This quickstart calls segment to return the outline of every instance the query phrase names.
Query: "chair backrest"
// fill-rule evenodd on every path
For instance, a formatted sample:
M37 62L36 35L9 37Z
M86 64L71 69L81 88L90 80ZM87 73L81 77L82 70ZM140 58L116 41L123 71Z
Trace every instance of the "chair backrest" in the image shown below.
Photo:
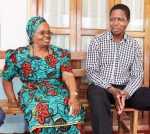
M84 77L86 75L86 71L85 70L82 66L83 65L81 65L84 60L85 62L86 57L86 53L84 52L72 52L71 55L71 59L73 70L73 72L75 77Z
M0 59L5 59L5 51L0 50Z

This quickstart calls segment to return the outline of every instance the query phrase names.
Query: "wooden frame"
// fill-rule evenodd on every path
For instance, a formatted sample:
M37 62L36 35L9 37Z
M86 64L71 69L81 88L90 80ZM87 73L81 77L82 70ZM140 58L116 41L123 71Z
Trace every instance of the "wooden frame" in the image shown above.
M74 48L74 50L76 50L75 45L76 47L76 0L70 0L70 17L69 22L70 20L69 27L50 27L51 31L54 35L69 35L70 37L70 48ZM38 5L37 7L38 11L38 15L39 15L43 16L44 0L36 0L38 1Z
M38 6L37 0L29 0L27 1L28 5L27 14L28 18L30 16L36 16L38 13L37 4Z

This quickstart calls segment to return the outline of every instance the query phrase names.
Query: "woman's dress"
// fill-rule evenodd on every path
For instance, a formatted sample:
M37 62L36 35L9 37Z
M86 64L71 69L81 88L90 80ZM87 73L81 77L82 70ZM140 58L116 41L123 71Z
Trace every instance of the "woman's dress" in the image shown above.
M6 58L5 65L3 73L3 79L10 80L15 77L19 77L23 84L18 94L19 99L19 103L24 113L24 117L28 124L30 132L33 132L33 130L40 131L45 134L76 134L80 133L78 128L78 124L82 123L84 119L84 112L82 108L79 114L75 116L69 115L69 107L68 103L69 97L69 92L65 84L62 80L62 72L65 71L70 72L72 71L70 55L69 51L59 48L51 44L48 48L52 50L52 54L49 54L44 58L33 56L30 52L29 46L25 47L21 47L15 50L8 50L6 53Z

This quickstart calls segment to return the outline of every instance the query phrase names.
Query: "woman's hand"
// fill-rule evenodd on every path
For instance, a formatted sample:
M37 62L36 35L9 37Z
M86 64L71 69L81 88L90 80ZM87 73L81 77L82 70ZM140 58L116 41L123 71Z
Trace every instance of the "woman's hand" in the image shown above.
M12 108L17 107L18 107L18 103L16 99L12 100L8 99L9 108L14 107Z
M70 97L69 102L70 110L70 114L74 116L78 114L80 111L81 106L78 98L74 96L72 97Z

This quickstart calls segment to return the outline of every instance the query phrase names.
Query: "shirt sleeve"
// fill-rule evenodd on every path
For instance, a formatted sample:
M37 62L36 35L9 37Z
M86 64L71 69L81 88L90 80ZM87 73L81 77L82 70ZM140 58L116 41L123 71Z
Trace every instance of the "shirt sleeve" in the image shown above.
M7 50L5 56L6 54L5 59L5 63L4 68L2 74L3 79L6 80L10 80L14 78L17 74L17 69L16 65L17 61L16 57L15 52L14 50Z
M62 59L61 57L62 62L61 67L61 72L65 72L63 71L67 72L71 72L72 73L71 59L71 55L69 51L65 50L62 52Z
M96 85L100 86L101 87L106 89L107 88L111 86L108 82L103 79L99 74L99 61L98 59L100 58L99 55L100 52L97 46L97 42L93 40L93 42L92 40L88 47L87 57L86 64L87 76L90 81Z
M129 97L128 98L133 95L138 88L142 85L143 79L143 59L142 52L138 43L136 43L135 46L136 46L135 49L135 54L133 63L131 67L131 69L130 78L128 83L126 87L125 88L125 92L126 90L129 94Z

